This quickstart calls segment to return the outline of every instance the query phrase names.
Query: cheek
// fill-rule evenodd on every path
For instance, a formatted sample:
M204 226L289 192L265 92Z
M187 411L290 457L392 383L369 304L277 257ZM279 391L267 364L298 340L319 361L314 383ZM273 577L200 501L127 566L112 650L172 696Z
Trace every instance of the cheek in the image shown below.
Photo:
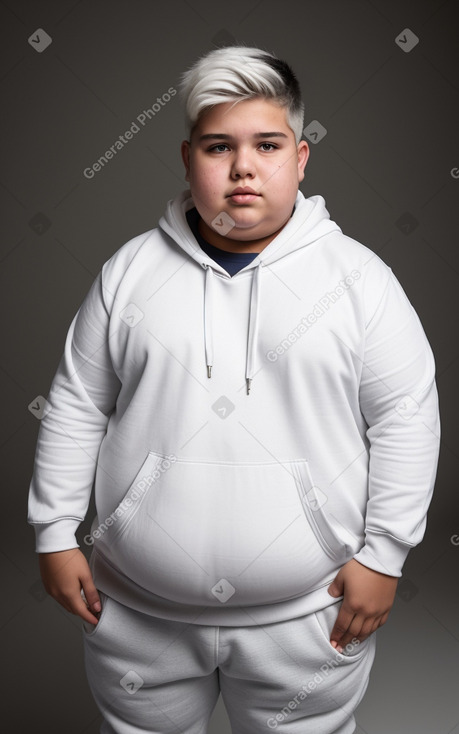
M221 178L215 170L211 171L210 170L204 171L201 170L198 176L195 175L194 179L192 179L192 185L195 192L200 194L201 198L211 203L214 200L221 197L223 184L222 183Z
M284 161L276 162L275 166L272 164L264 166L262 176L266 181L267 185L270 185L270 188L277 189L281 194L286 188L290 189L298 185L298 174L296 162L290 158L287 157Z
M217 179L217 174L215 168L210 166L206 166L198 162L191 168L192 174L192 180L196 188L200 188L202 190L211 189L213 184Z
M190 187L192 195L196 204L199 204L199 210L201 215L205 220L209 224L216 214L221 208L221 188L218 184L217 178L212 171L201 168L197 173L195 169L194 175L190 178Z

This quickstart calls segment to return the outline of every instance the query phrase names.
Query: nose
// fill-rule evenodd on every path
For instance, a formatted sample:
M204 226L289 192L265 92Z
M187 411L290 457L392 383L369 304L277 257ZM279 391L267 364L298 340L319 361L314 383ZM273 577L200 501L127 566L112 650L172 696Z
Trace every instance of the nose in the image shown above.
M232 178L236 179L255 176L255 166L252 154L247 148L241 147L235 152L232 163L231 170Z

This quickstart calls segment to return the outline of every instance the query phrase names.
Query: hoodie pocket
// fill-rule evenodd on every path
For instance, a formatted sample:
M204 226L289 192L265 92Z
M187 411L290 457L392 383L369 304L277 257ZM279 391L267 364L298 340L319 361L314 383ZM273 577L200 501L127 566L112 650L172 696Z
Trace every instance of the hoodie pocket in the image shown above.
M119 571L147 591L179 603L217 605L223 603L232 606L273 603L301 596L330 582L330 577L343 563L344 547L334 535L323 513L323 498L313 485L306 460L258 463L235 463L196 461L167 456L151 451L119 505L102 526L94 547Z
M347 560L347 556L349 552L348 546L339 538L327 519L326 510L327 497L325 493L314 484L310 471L309 465L307 461L293 463L293 469L295 473L305 513L309 523L318 541L326 554L333 560L339 560L343 563Z

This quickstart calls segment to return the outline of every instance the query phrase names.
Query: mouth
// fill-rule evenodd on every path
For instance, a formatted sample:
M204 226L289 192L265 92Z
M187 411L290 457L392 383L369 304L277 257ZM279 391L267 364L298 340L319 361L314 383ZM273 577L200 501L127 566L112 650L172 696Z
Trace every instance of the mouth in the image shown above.
M248 186L244 188L238 188L233 191L228 197L231 201L237 204L248 204L253 202L262 196Z

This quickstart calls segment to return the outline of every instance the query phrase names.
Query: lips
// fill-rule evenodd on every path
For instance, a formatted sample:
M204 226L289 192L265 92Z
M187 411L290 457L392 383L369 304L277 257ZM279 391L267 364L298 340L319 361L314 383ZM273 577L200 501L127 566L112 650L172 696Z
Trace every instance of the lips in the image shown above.
M248 204L253 202L257 200L260 196L257 192L249 187L239 187L234 189L228 197L233 203L238 204Z
M249 187L238 187L231 192L229 196L231 197L235 195L252 195L259 196L258 192L257 192L253 189Z

